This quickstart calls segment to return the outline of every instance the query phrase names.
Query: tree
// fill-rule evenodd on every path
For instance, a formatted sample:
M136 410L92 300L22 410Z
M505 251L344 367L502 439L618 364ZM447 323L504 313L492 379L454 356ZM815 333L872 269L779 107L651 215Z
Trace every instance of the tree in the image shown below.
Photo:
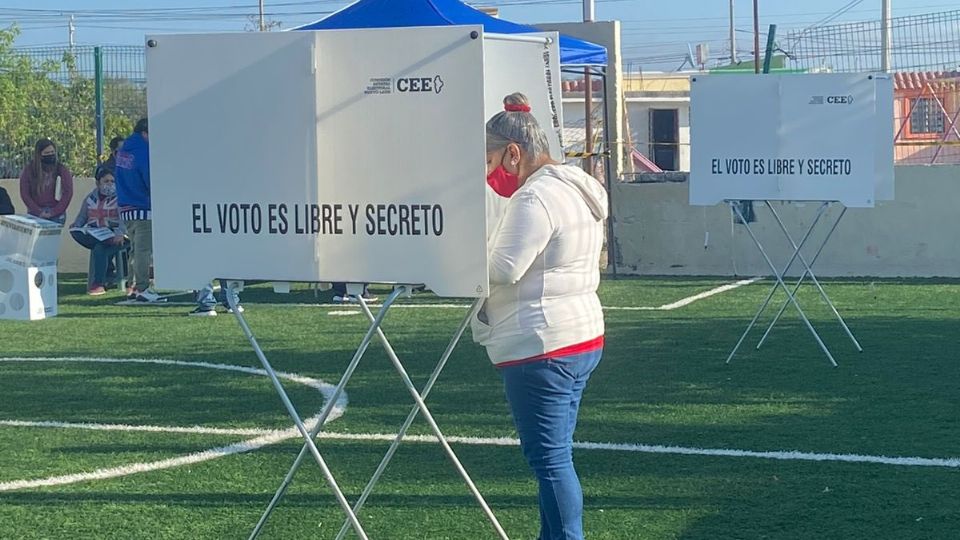
M77 175L91 175L96 164L94 83L90 77L84 77L76 67L76 58L67 51L57 60L37 60L15 50L12 45L19 32L15 26L6 29L0 29L0 177L17 177L24 165L31 159L36 141L41 138L51 138L57 145L62 161Z

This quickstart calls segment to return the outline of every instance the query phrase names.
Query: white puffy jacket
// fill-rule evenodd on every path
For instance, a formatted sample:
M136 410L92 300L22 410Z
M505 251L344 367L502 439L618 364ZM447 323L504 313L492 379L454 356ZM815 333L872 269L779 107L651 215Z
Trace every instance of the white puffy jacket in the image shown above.
M535 172L509 200L491 243L489 262L490 294L479 314L472 322L473 340L485 346L492 363L497 364L534 357L562 348L592 340L604 334L604 324L602 310L596 291L599 284L599 258L603 240L603 220L607 218L607 194L601 183L578 168L564 165L547 165Z

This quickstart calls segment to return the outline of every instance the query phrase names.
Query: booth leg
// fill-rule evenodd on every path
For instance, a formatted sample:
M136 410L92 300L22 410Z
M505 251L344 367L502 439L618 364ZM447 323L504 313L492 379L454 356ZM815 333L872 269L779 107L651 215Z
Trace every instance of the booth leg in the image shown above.
M750 332L756 324L762 314L766 309L777 290L778 285L774 284L752 320L750 322L726 360L726 363L730 363ZM802 239L800 245L801 249L810 236L815 226L821 218L828 204L824 203L818 211L811 225ZM782 275L786 274L792 266L799 254L799 247L789 260L783 270ZM739 214L739 209L732 205L737 213ZM747 220L743 220L745 224ZM797 292L795 288L794 294ZM741 219L744 216L740 215Z
M394 440L352 509L355 513L359 513L371 493L388 466L404 437L421 409L415 404L398 432ZM453 351L471 320L483 304L484 299L477 299L461 323L440 359L437 365L420 394L421 398L425 400L439 377ZM349 530L349 522L345 522L337 536L337 540L342 540Z
M372 318L372 323L341 379L320 415L315 426L305 436L306 441L300 452L274 496L249 537L251 539L257 538L262 531L267 521L284 495L308 452L313 453L316 448L314 440L323 427L325 422L354 372L388 310L395 300L402 294L404 289L400 288L392 293L384 302L376 316ZM235 307L235 295L228 294L227 297L233 310L256 350L259 350L242 315ZM355 515L348 505L346 511L349 522L362 538L366 538ZM338 503L342 495L331 475L328 479L336 493L339 493ZM257 354L262 357L262 350Z
M499 538L503 540L509 540L504 530L449 444L410 378L390 343L380 328L376 328L377 336L411 396L450 460L467 485L472 494L493 526ZM370 310L364 299L358 298L360 305L369 320L372 316Z
M762 256L776 279L777 285L788 295L788 301L794 305L803 321L826 356L833 366L837 366L836 362L828 349L811 323L794 295L784 282L782 276L767 254L764 247L755 234L737 205L731 203L731 206L743 223L749 235L758 248Z

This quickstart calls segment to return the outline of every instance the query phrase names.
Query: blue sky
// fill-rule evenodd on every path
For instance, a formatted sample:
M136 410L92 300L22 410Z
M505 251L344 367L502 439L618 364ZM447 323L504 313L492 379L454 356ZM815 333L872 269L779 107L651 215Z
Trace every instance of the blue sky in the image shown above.
M80 44L141 44L145 33L201 31L239 31L251 26L257 7L256 0L148 0L120 2L103 0L4 0L0 12L0 25L6 26L16 21L23 31L17 42L18 46L65 44L68 39L68 21L71 13L75 14L76 42ZM728 55L728 0L597 0L596 9L597 20L622 20L624 56L627 61L658 69L673 69L687 51L687 44L709 43L712 57ZM815 24L850 4L856 4L833 22L872 20L880 17L881 0L760 0L761 28L765 30L769 24L778 24L779 35ZM582 18L582 6L578 0L470 0L471 5L500 5L501 17L525 23L575 21ZM265 0L268 19L278 21L286 28L309 22L348 4L340 0L299 1L295 0ZM752 0L736 0L737 47L742 57L752 51ZM893 0L894 16L959 9L960 3L943 0Z

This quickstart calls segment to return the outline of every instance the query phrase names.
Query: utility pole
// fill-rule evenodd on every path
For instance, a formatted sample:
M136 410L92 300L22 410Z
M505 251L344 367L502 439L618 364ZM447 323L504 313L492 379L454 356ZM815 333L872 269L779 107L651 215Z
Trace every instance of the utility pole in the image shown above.
M594 171L592 154L594 150L593 143L593 137L592 112L593 105L592 101L592 81L590 67L584 68L584 81L585 85L584 89L585 125L585 145L584 150L587 155L583 162L583 168L588 174L593 175ZM583 22L593 22L595 18L595 0L583 0Z
M264 4L264 0L259 0L259 31L261 32L265 31Z
M730 20L729 29L729 36L731 56L731 65L738 63L736 47L735 26L735 0L729 0L729 16Z
M760 62L760 41L759 18L759 0L753 0L754 30L754 53L755 73L759 74L761 69Z
M881 38L882 42L881 71L889 73L892 69L892 0L882 0L882 22L881 20L882 34Z
M69 46L72 50L75 46L75 34L76 30L75 23L75 16L71 14L68 25Z

